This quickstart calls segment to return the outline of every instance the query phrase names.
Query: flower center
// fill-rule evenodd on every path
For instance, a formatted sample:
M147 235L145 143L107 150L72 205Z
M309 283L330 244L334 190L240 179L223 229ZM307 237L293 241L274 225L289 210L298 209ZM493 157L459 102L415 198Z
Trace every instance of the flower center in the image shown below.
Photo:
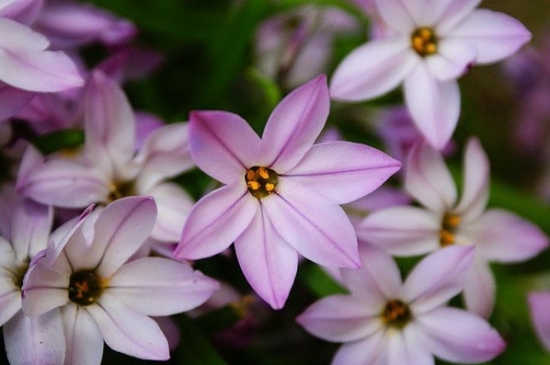
M263 198L269 195L274 192L277 186L278 182L278 176L275 171L265 167L258 166L254 166L249 169L245 175L245 180L247 184L249 192L255 197L259 199Z
M29 267L29 260L25 260L18 268L17 266L17 270L13 275L12 279L17 288L21 289L23 285L23 283L24 277Z
M431 55L437 52L437 38L434 31L430 28L426 27L419 27L412 33L411 38L411 43L412 47L419 55L423 57Z
M106 280L103 279L96 274L95 270L81 270L71 274L68 294L71 301L77 304L84 306L90 305L95 303L102 293L106 285Z
M411 312L407 304L398 299L394 299L389 301L386 305L381 315L383 322L388 326L400 329L404 328L408 324L412 318Z
M108 196L108 203L124 197L137 195L135 191L135 186L134 181L130 180L125 182L112 182L110 185L110 192Z
M440 246L445 247L455 243L455 236L456 232L461 220L461 217L455 214L450 213L446 213L443 217L441 226L442 226L440 233Z

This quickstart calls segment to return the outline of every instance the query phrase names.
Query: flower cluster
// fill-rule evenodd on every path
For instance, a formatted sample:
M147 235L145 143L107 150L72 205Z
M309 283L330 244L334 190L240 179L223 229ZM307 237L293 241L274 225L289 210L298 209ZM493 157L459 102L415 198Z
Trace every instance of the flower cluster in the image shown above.
M129 0L113 0L112 11L73 0L11 0L0 4L0 221L0 315L6 359L11 365L97 365L108 362L106 354L156 361L183 363L259 363L285 345L293 362L342 364L379 365L488 362L515 347L511 326L537 334L550 353L550 298L543 279L508 279L543 264L535 258L548 247L549 224L541 226L526 209L490 197L501 179L491 177L491 140L467 129L455 135L466 115L457 80L474 66L492 64L510 57L532 38L524 24L503 12L477 8L482 0L328 0L321 5L314 1L228 1L222 6L158 3L144 13ZM518 86L534 62L520 56L505 69ZM522 86L528 95L546 96L544 82L531 80ZM532 316L505 307L519 299ZM343 344L327 350L323 341ZM506 299L501 283L511 282ZM456 163L457 151L462 151L462 167ZM402 84L403 94L389 93ZM507 200L523 201L523 194Z

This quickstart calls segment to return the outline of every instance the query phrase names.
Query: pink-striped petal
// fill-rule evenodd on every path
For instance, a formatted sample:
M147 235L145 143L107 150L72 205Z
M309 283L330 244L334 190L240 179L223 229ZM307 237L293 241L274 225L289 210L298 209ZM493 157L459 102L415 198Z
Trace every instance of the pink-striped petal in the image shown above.
M269 166L278 173L283 174L291 169L304 157L320 134L326 122L329 113L330 105L326 76L321 75L292 91L278 104L269 117L263 134L257 161L260 166Z
M382 330L364 339L352 342L346 343L337 351L332 361L332 365L366 364L371 365L388 365L387 358L388 350L386 342L386 335Z
M48 312L55 308L60 307L69 302L68 292L69 284L70 272L66 272L60 273L45 265L40 262L28 270L24 280L22 302L22 307L25 313L30 316L38 316Z
M212 256L228 248L242 233L249 225L260 208L258 200L250 195L243 178L242 180L214 191L204 197L196 203L189 216L183 230L182 236L173 256L180 259L198 259Z
M496 289L495 281L488 262L478 257L466 274L463 296L466 308L471 312L483 318L489 318L492 312L494 306Z
M260 139L245 120L236 114L220 111L197 111L191 113L189 119L189 139L191 154L198 167L212 177L225 184L230 184L238 180L243 179L246 172L256 158L260 144Z
M64 364L71 364L94 365L100 364L103 354L103 349L104 345L102 336L95 321L90 315L85 307L71 303L70 305L64 306L61 310L62 317L67 346L65 360Z
M29 258L35 256L38 251L45 249L48 243L48 238L52 227L53 217L53 210L51 206L46 206L27 199L23 199L20 204L16 207L12 224L12 237L11 241L18 261L23 262Z
M348 203L366 195L375 190L400 168L401 163L380 151L369 146L355 143L338 141L314 145L297 166L286 174L302 184L339 204Z
M205 302L220 286L217 282L192 269L189 264L159 257L145 257L128 263L122 266L109 281L109 285L105 292L114 296L126 306L139 313L151 316L165 316L191 310Z
M540 341L546 350L550 352L550 311L547 310L550 306L550 292L546 291L541 291L539 292L531 292L528 296L528 303L530 311L532 323L538 337Z
M258 295L275 309L281 309L284 305L294 282L298 265L298 254L279 234L264 210L260 209L248 227L235 241L235 250L239 264L247 280Z
M397 37L395 38L373 41L359 47L352 52L339 64L332 77L330 85L330 95L333 99L345 101L360 101L372 99L385 94L398 86L420 61L419 57L411 50L408 37Z

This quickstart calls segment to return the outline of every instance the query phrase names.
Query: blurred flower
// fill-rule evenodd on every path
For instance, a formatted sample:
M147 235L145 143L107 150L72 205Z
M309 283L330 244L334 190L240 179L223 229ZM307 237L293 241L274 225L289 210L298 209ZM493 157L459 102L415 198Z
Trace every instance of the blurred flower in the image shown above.
M169 344L159 326L150 316L166 316L192 309L206 301L218 287L218 283L193 270L188 264L160 257L149 257L128 261L150 234L155 222L156 210L153 199L145 197L128 197L109 204L106 208L94 211L61 245L51 245L31 262L23 287L23 306L25 313L31 316L40 316L54 311L63 321L66 343L65 364L100 364L103 351L103 339L113 350L144 359L165 360L169 358Z
M85 144L82 151L75 157L59 157L45 160L35 149L29 148L26 153L18 177L17 188L20 193L40 202L66 208L82 208L92 203L108 203L124 196L139 195L152 195L157 203L158 213L157 223L152 232L153 238L165 241L178 241L185 221L193 204L192 198L180 187L164 180L179 174L193 166L188 145L187 123L177 123L164 126L151 132L143 143L143 147L136 154L136 123L133 111L121 89L115 83L99 72L95 72L86 97L84 117L85 129Z
M346 57L335 71L330 87L331 97L343 101L358 101L371 99L383 95L402 83L406 105L416 125L433 147L440 149L446 146L456 126L460 110L460 93L456 80L474 64L486 64L501 60L509 56L530 39L531 34L519 21L504 14L483 9L475 9L480 0L466 2L455 0L432 2L425 0L403 2L396 0L377 0L378 9L382 18L393 31L393 35L371 41L358 48Z
M327 71L335 38L341 34L357 33L360 28L358 22L349 14L337 8L308 5L279 14L266 20L260 25L256 34L255 45L255 50L258 67L263 74L279 81L287 88L291 89L300 85L318 75Z
M541 291L539 292L531 292L528 296L528 302L532 323L536 333L540 341L546 350L550 352L550 313L548 309L550 306L550 291Z
M463 166L464 180L462 195L458 203L455 183L440 153L426 144L417 145L411 152L406 169L405 190L424 207L404 206L379 210L369 215L357 229L358 238L377 245L394 255L405 256L424 254L449 245L475 245L476 258L466 280L464 295L467 308L480 316L489 317L494 305L495 283L489 265L489 261L506 262L518 262L534 257L548 245L548 239L543 232L534 225L511 212L496 208L485 210L489 194L489 162L478 140L472 138L466 148Z
M327 296L315 303L296 319L308 332L327 341L344 343L332 361L332 365L413 364L434 364L433 356L455 363L478 363L488 361L504 351L505 343L498 333L483 319L469 312L444 305L447 301L461 291L468 268L473 263L473 248L456 246L445 248L426 257L410 272L405 282L402 282L398 267L387 253L372 246L362 246L360 251L363 265L359 270L342 269L343 282L351 294Z
M193 207L174 255L179 258L196 259L212 256L223 251L234 242L237 258L245 276L256 292L274 308L283 307L295 278L298 262L298 253L321 265L344 267L358 267L357 239L352 226L340 205L355 200L373 191L398 169L400 164L380 151L365 145L340 141L314 144L326 121L329 111L329 99L325 76L320 76L293 91L280 102L270 116L261 139L243 119L233 113L218 111L194 111L190 117L190 141L191 153L198 167L225 185L204 197Z

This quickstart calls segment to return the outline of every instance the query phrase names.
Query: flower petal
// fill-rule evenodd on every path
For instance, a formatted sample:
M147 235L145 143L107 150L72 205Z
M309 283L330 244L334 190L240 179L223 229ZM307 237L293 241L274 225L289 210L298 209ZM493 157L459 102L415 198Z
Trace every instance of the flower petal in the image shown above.
M100 363L102 358L104 345L102 336L95 321L84 307L71 303L70 305L64 306L61 310L67 346L67 350L65 358L65 364L96 365Z
M490 261L509 262L519 262L532 258L548 246L548 237L536 226L532 223L518 216L511 212L500 209L491 209L482 215L480 219L474 223L472 241L477 245L480 256Z
M532 323L538 337L540 341L546 350L550 352L550 311L547 310L550 306L550 292L546 291L542 291L540 292L531 292L528 296L528 303L530 311Z
M215 190L199 200L193 208L184 227L180 241L174 253L174 257L181 259L198 259L212 256L224 250L234 242L250 224L260 207L257 199L249 194L243 179L243 180Z
M329 142L321 144L314 145L297 166L284 175L291 176L293 180L298 181L309 188L339 204L349 203L374 191L399 169L401 164L381 151L366 145L348 142Z
M219 284L213 280L192 269L189 264L159 257L147 257L132 261L122 266L109 281L109 285L106 291L114 296L124 304L135 311L150 316L165 316L191 310L203 303L218 289Z
M468 271L466 278L463 295L466 308L471 312L483 318L489 318L494 306L496 287L494 278L488 263L476 256L476 259L471 267Z
M22 307L25 313L30 316L38 316L48 312L55 308L60 307L69 302L68 292L69 284L70 272L60 273L47 266L39 262L28 270L24 280L22 302Z
M517 50L531 39L531 34L522 23L506 14L485 9L478 9L473 12L461 22L449 33L449 37L463 39L474 44L477 48L478 52L476 63L481 64L493 63L504 59L514 54Z
M24 198L15 209L14 216L12 223L12 243L18 261L23 262L30 257L34 257L38 251L45 249L48 243L48 238L52 227L53 217L53 210L51 206L46 206Z
M59 310L54 310L37 317L30 317L25 315L23 311L19 311L13 318L4 325L3 331L7 358L11 364L42 365L56 365L63 364L65 353L65 337L63 331L63 324Z
M372 243L394 255L401 256L408 256L424 254L440 248L439 233L441 229L441 222L437 215L425 209L407 206L399 206L379 210L371 213L360 223L355 227L359 241Z
M386 333L387 341L388 360L387 365L434 365L435 361L430 352L421 344L416 332L416 326L408 325L401 331L394 330Z
M7 284L3 282L12 279L3 277L2 279L3 283L1 284L0 289L0 308L3 308L0 312L0 326L2 326L13 318L21 309L21 293L16 286L11 283Z
M452 38L444 38L439 41L437 45L437 54L425 58L426 63L430 73L439 81L446 81L456 79L466 73L475 60L478 54L477 49L474 45L465 41Z
M321 265L343 267L360 267L356 236L352 225L341 207L332 203L309 189L304 187L288 178L284 180L279 178L280 194L274 194L262 200L262 207L266 212L270 220L281 237L305 257Z
M370 313L363 299L348 295L333 295L319 300L309 307L295 319L299 324L304 327L307 331L315 336L331 342L347 342L359 340L369 336L382 329L384 325L379 315Z
M411 272L408 276L402 289L402 298L410 303L412 311L416 314L422 313L443 304L452 297L459 293L464 287L467 272L473 262L475 252L473 246L464 246L452 245L438 250L425 257ZM425 279L430 277L430 281Z
M442 37L448 35L452 31L455 26L470 14L480 4L482 0L440 0L431 3L430 13L432 13L437 23L435 26L438 36Z
M159 360L165 360L169 359L169 352L168 343L164 335L157 324L154 320L144 315L129 309L108 292L104 292L101 297L98 305L92 305L85 308L97 325L102 336L107 345L114 350L128 355L142 359Z
M375 98L385 94L398 86L420 61L418 56L411 51L408 38L402 37L367 42L353 51L339 64L332 77L330 85L330 95L333 99L345 101L361 101Z
M330 105L326 76L322 75L297 88L290 93L275 107L268 120L263 133L257 163L261 166L269 166L278 173L284 173L295 166L309 150L323 129L329 113Z
M197 111L191 113L189 119L189 139L191 154L198 167L212 177L225 184L230 184L238 180L244 179L244 175L256 158L260 144L260 139L245 120L233 113L218 111Z
M405 189L419 202L430 210L442 215L454 206L457 194L454 181L440 153L425 143L414 146L411 151L407 160L405 181Z
M332 365L368 364L369 365L388 365L387 355L388 351L385 339L385 334L382 330L364 339L352 342L346 343L337 351L332 361Z
M460 92L456 80L441 81L437 80L430 72L425 62L420 62L408 75L404 81L404 93L406 104L415 124L417 127L434 148L441 150L446 146L450 139L458 121L460 110Z
M23 0L17 1L10 0L6 1L3 1L0 10L0 17L7 18L15 20L20 23L27 25L32 24L36 19L38 14L42 11L43 7L43 0Z
M406 2L399 0L376 0L377 7L383 20L392 28L404 34L412 33L415 27L418 25L410 12ZM415 3L410 6L414 9L414 5L418 4L418 0L413 2Z
M36 94L35 93L20 89L14 87L0 82L0 121L3 121L13 116L20 111L23 107L29 103Z
M446 361L457 363L480 363L488 361L492 359L504 351L506 346L505 342L495 329L490 326L488 322L477 316L466 311L450 307L437 308L417 318L418 326L422 328L422 332L429 344L430 350L438 357Z
M295 279L298 263L298 254L278 233L264 210L260 209L248 227L235 241L235 250L239 264L247 280L256 292L275 309L281 309L285 303Z

